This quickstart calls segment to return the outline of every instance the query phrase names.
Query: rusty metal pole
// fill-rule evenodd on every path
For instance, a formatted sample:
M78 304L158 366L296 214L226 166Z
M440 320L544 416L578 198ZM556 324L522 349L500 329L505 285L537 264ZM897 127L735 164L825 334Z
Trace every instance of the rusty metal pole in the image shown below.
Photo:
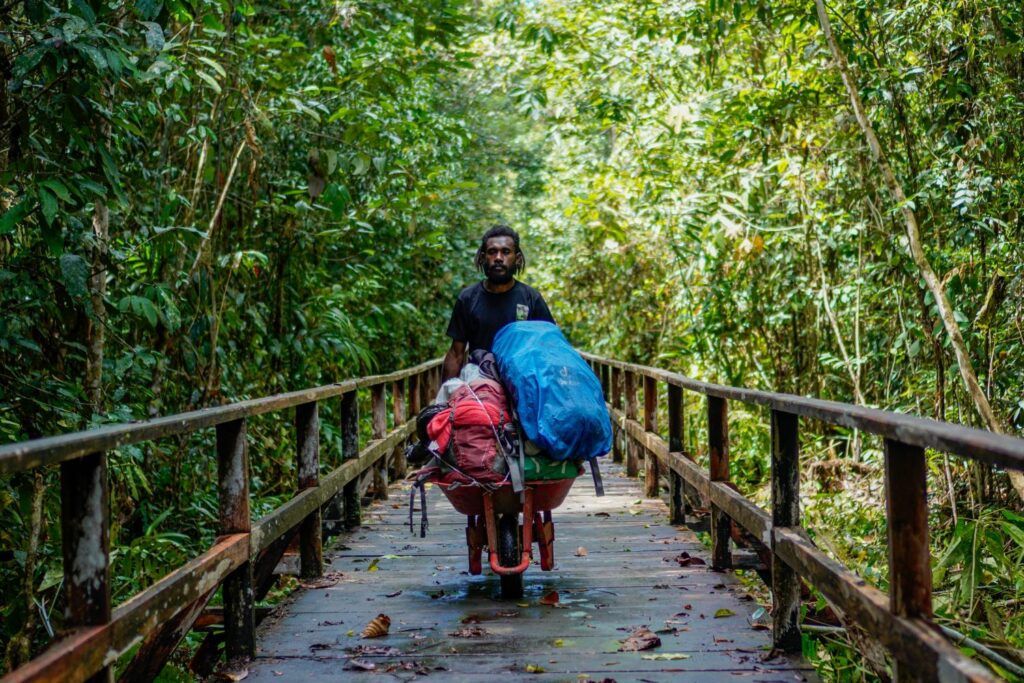
M800 524L799 489L799 451L798 416L777 410L771 410L772 452L772 527L798 528ZM800 580L798 574L773 552L772 557L773 646L785 652L796 653L801 651L801 638L799 622L800 600Z
M298 490L302 490L319 486L320 453L318 404L313 402L297 406L295 416L297 461L298 465ZM300 526L300 576L304 579L318 579L323 573L321 510L317 509L304 519Z
M216 425L216 434L218 461L219 501L220 518L218 531L220 535L247 533L251 532L251 523L249 499L249 463L246 430L246 420L244 418ZM226 578L222 587L224 610L225 652L228 661L250 659L255 656L255 624L252 561L246 561Z
M712 482L729 482L728 412L726 399L709 395L707 399L708 419L708 448L710 464L710 478ZM731 553L730 549L731 523L730 519L724 511L712 504L711 513L712 565L714 569L726 569L731 567Z

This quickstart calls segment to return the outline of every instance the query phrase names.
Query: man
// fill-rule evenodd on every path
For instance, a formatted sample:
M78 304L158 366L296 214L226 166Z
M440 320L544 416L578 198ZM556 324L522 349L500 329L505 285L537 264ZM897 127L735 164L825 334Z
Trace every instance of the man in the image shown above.
M456 300L447 332L452 341L443 363L443 380L457 376L465 362L467 352L479 349L490 351L496 333L506 324L520 320L554 321L545 301L537 290L515 279L515 275L525 268L526 263L517 232L506 225L495 225L484 234L475 257L475 265L487 278L462 290Z

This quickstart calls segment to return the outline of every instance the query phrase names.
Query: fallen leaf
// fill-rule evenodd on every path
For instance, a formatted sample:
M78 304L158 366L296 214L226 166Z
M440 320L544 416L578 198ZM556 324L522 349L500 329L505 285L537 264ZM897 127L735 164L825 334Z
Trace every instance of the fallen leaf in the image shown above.
M466 626L448 634L453 637L464 638L479 638L488 635L488 631L480 626Z
M721 618L733 616L735 615L735 612L727 608L720 608L714 613L714 618Z
M391 598L396 597L402 594L401 590L391 593L385 595L386 598Z
M701 565L706 565L706 562L701 558L692 556L688 553L684 551L674 558L674 559L681 567Z
M372 671L377 668L375 663L358 659L351 659L345 664L344 669L348 670L363 671Z
M575 556L580 557L584 557L588 556L588 552L586 548L581 546L576 549Z
M529 603L523 602L521 603L517 603L518 606L522 608L524 608L529 607Z
M375 572L379 570L378 565L380 558L374 558L371 562L367 568L367 572Z
M656 653L658 654L646 655L642 655L640 659L649 660L680 660L689 659L690 655L682 653Z
M541 666L532 664L528 664L526 667L526 672L531 673L545 673L545 669Z
M610 517L610 513L606 512L598 512L593 514L595 515L593 516L602 517Z
M769 630L770 627L766 624L762 623L755 623L751 625L752 630L764 631Z
M388 634L391 621L390 617L384 614L379 614L369 622L362 632L361 638L374 638L386 636Z
M559 648L565 647L564 646L564 640L562 639L555 639L553 642L554 647Z
M477 614L472 614L463 618L461 621L462 624L478 624L481 622L481 618Z
M661 642L660 638L645 626L636 628L626 640L622 641L622 646L617 650L622 651L640 651L652 649L661 646Z
M279 677L284 675L283 672L274 670L272 670L273 675Z
M430 594L431 599L437 599L441 598L445 596L445 592L444 590L440 590L438 591Z
M552 591L539 600L540 604L549 605L557 605L559 602L559 595L558 591Z
M354 635L354 631L353 629L349 629L346 633L346 635L350 637Z
M397 648L393 647L372 645L365 644L361 644L349 650L351 654L359 656L368 655L401 656L402 652Z

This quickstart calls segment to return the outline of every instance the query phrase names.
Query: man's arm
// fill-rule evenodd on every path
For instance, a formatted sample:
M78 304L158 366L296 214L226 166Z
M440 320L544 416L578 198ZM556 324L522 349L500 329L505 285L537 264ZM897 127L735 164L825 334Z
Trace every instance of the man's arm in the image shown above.
M453 340L451 345L444 358L442 369L442 382L446 381L451 378L458 376L465 361L466 357L466 342Z

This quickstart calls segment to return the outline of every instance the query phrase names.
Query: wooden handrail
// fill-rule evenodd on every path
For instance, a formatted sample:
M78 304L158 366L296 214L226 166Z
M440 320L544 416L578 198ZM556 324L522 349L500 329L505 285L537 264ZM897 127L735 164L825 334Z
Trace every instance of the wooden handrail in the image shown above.
M813 585L857 625L889 649L896 662L896 680L996 681L989 671L960 652L932 621L930 558L928 540L925 447L1012 469L1024 469L1024 439L892 412L784 394L738 388L697 381L676 373L583 353L601 379L613 424L615 453L625 450L628 461L639 450L646 460L657 459L667 474L671 520L685 523L685 489L710 502L712 558L716 569L730 566L729 546L733 524L745 530L754 544L770 552L774 647L787 651L799 651L801 642L799 620L800 580ZM885 437L885 478L891 591L888 597L816 548L800 525L799 490L799 417L808 417ZM732 400L771 408L772 512L764 511L738 493L729 482L728 403ZM702 469L685 450L682 389L705 395L707 402L709 470ZM659 381L668 385L669 444L658 435L652 416ZM644 377L645 420L641 424L635 411L635 377ZM658 467L645 466L648 493L658 493ZM625 410L617 379L621 374L627 380Z
M141 641L142 645L121 676L128 681L154 679L219 587L223 590L225 651L229 657L251 657L255 648L255 602L262 599L273 584L273 571L295 533L300 537L301 574L305 580L322 576L322 508L331 510L349 525L359 525L361 484L372 472L376 495L383 497L391 461L404 474L405 463L397 457L415 430L415 422L405 414L405 397L409 395L413 406L426 401L440 383L440 358L408 369L136 423L111 426L0 447L0 475L60 463L62 486L61 512L66 599L65 627L70 632L33 660L4 677L2 682L51 680L76 681L109 677L118 658ZM106 453L121 446L210 428L216 427L220 510L218 538L213 547L112 610L110 594L109 515ZM246 430L247 418L295 407L296 496L253 523L249 512L249 465ZM321 479L318 402L340 396L343 463ZM357 391L371 391L373 441L360 448ZM387 389L393 397L392 429L388 431Z

